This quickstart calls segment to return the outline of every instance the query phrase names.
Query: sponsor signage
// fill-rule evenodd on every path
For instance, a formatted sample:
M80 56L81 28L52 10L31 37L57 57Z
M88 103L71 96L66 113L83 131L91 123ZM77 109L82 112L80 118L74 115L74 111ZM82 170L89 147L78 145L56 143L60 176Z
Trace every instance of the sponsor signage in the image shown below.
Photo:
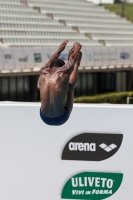
M65 62L69 61L68 60L69 49L70 50L67 46L60 54L59 57L59 59L61 59ZM46 53L48 61L50 59L53 54L57 51L57 48L53 47L49 47L45 53Z
M27 55L30 55L26 53L27 50L20 47L21 48L13 48L13 52L14 58L13 59L17 70L18 69L22 69L26 68L26 63L27 65L26 61L27 59Z
M48 52L47 54L47 58L50 59L52 55L51 56Z
M59 57L61 59L66 62L67 60L68 62L68 53L61 53Z
M132 55L131 50L133 49L131 47L126 47L124 48L124 52L122 53L120 56L122 56L123 61L124 60L124 63L125 65L130 65L132 63L132 58L131 58L132 56L131 55ZM124 54L123 53L124 53ZM122 55L123 54L123 55Z
M19 58L18 57L19 62L28 62L28 54L27 56Z
M90 67L94 66L94 50L93 52L94 48L90 47L92 48L89 47L85 49L86 51L86 56L85 54L87 61L86 65ZM84 57L84 55L82 56ZM85 59L86 58L84 58L84 59Z
M130 56L129 52L121 52L120 54L120 58L124 60L126 60L130 58Z
M0 65L1 69L20 69L38 67L42 67L51 57L57 50L57 48L55 47L45 47L41 48L0 48L1 61ZM98 66L98 67L102 66L129 65L133 64L133 57L131 56L133 52L133 48L131 47L83 47L82 52L81 68L82 67L86 67L86 69L93 69L93 67ZM68 60L68 53L70 49L70 47L66 47L66 49L60 54L59 58L65 61L66 63Z
M6 62L7 62L12 59L12 55L10 54L6 54L4 55L5 61Z
M94 51L94 65L97 66L101 66L102 64L102 53L101 48L97 47L99 48L94 48L93 53Z
M123 65L124 63L124 55L125 57L124 52L124 47L117 47L117 64L119 65Z
M37 63L41 63L42 61L42 57L41 53L34 53L34 62Z
M2 62L2 68L6 70L10 70L15 68L14 56L13 52L11 48L6 48L2 50L2 54L1 58Z
M82 172L84 173L80 173L70 178L66 183L62 191L61 198L64 199L81 199L100 200L105 199L113 195L119 188L122 182L123 176L123 174L121 173L94 172Z
M34 49L33 47L32 58L33 56L34 65L37 67L42 67L48 60L47 56L47 52L45 48L38 47L38 49L36 46Z
M118 61L117 56L117 48L116 47L112 47L110 48L109 49L109 65L114 65L118 64L118 62L117 59Z
M105 47L103 47L101 48L102 54L102 65L105 65L103 66L109 65L109 48Z
M92 161L101 161L109 158L115 154L117 152L121 145L123 139L123 135L121 134L106 134L88 133L84 133L76 136L69 140L65 146L62 153L62 160L73 160Z
M3 66L2 59L0 59L0 70L4 69L3 68ZM0 56L3 57L1 56L2 54L2 48L0 46Z
M59 57L61 59L65 62L69 61L68 60L68 56L70 48L67 46L66 47L61 53Z
M40 66L48 61L51 57L57 50L57 48L53 47L49 47L45 48L1 48L0 55L2 55L2 68L6 69L10 69L19 68L21 69L26 67L31 68L35 66ZM133 49L132 47L83 47L82 51L82 55L81 66L84 67L89 67L88 70L92 67L99 66L107 66L111 65L112 66L117 65L121 65L125 64L126 65L130 65L133 63L133 59L131 55L132 55ZM66 47L66 49L60 54L59 58L67 62L68 58L68 53L70 49L70 48Z

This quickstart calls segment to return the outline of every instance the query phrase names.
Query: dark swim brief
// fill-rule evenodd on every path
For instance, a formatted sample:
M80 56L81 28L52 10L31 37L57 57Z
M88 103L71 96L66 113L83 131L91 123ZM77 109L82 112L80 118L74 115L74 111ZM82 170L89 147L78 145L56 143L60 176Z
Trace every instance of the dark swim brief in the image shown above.
M52 118L46 117L42 112L40 107L40 116L44 123L46 123L48 125L55 126L59 126L63 124L68 120L69 116L68 108L65 106L65 108L64 106L65 110L63 114L61 116Z

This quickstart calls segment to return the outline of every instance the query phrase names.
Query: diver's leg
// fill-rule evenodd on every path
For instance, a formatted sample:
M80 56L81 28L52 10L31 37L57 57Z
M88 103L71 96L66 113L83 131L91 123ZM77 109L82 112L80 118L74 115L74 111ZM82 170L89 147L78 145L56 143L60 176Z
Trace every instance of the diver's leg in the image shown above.
M73 107L74 95L74 89L73 91L72 86L73 85L69 84L69 89L67 93L67 100L66 105L69 112L69 116L71 112Z

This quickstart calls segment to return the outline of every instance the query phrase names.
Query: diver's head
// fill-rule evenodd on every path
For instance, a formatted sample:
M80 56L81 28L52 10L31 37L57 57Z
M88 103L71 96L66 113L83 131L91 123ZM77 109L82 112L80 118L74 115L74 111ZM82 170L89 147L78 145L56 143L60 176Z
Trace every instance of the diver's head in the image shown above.
M55 59L51 62L50 67L50 68L57 67L55 68L61 67L66 64L65 63L62 59Z

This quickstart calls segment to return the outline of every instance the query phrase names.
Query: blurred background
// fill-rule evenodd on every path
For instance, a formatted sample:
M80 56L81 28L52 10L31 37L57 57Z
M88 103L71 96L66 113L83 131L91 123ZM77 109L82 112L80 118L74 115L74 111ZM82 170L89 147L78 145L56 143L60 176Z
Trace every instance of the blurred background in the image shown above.
M67 39L70 41L67 47L60 56L60 58L67 62L68 52L74 42L79 41L83 46L83 57L81 65L79 68L78 83L75 92L75 102L92 103L127 103L127 97L133 97L133 22L133 0L124 1L116 0L96 0L92 1L80 0L0 0L0 101L12 101L35 102L40 101L39 92L37 85L39 74L39 70L48 60L62 42Z

